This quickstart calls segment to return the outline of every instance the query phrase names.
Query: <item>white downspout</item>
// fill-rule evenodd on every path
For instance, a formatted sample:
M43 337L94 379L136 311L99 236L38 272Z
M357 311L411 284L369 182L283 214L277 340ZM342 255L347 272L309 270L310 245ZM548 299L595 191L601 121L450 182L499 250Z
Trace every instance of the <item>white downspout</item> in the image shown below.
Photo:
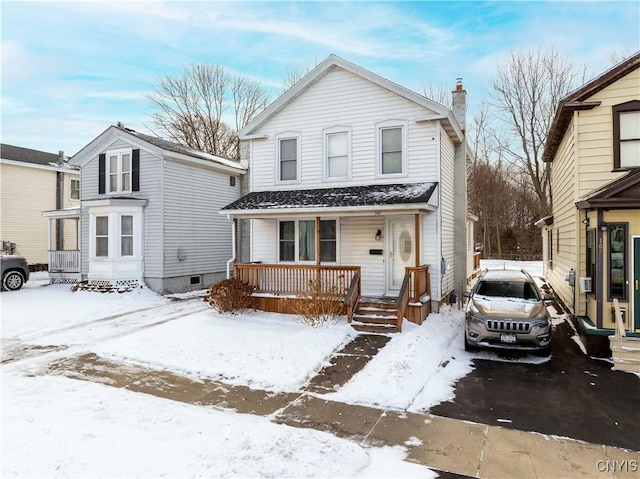
M232 218L230 214L227 214L227 218L232 221L232 255L231 259L227 261L227 274L225 278L230 279L231 264L236 261L236 225Z

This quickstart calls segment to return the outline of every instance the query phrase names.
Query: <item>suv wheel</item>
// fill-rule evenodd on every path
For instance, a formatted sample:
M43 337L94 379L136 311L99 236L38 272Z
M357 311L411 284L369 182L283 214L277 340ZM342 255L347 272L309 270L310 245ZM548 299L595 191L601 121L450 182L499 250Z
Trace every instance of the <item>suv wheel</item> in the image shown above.
M2 279L2 283L3 289L12 291L19 290L23 286L24 282L24 278L20 272L14 271L8 271Z
M475 346L470 344L467 339L465 333L464 342L464 347L465 351L470 352L475 352L479 350L480 349Z

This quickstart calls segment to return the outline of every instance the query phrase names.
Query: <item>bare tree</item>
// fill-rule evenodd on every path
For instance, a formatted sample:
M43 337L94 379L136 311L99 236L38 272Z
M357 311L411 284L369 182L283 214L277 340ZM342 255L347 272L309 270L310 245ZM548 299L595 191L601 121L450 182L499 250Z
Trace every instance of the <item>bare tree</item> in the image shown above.
M550 174L548 165L541 160L547 134L560 98L568 94L577 75L576 70L567 57L552 49L548 52L532 51L521 53L512 53L506 64L498 67L497 76L491 83L490 97L508 136L498 140L507 159L529 178L539 204L539 216L549 214L551 207Z
M154 93L148 97L158 109L151 117L158 135L188 146L216 155L239 160L237 131L244 126L268 104L268 92L258 83L228 72L223 67L216 65L193 65L185 68L181 76L164 76L159 80ZM226 122L226 117L235 120L235 129Z
M444 106L451 109L452 105L452 101L450 89L446 87L443 83L436 85L429 81L427 82L422 82L422 92L423 96Z

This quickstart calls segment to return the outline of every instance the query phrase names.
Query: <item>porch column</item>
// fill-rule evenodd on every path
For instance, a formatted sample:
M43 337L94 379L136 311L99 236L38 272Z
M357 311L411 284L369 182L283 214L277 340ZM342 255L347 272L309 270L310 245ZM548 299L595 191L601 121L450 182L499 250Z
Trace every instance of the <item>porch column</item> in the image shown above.
M421 265L420 256L421 247L420 240L420 214L416 213L414 216L415 240L415 266L418 267Z
M321 264L320 257L320 244L321 246L320 237L320 217L316 217L315 220L315 231L316 229L315 238L316 262L316 266Z

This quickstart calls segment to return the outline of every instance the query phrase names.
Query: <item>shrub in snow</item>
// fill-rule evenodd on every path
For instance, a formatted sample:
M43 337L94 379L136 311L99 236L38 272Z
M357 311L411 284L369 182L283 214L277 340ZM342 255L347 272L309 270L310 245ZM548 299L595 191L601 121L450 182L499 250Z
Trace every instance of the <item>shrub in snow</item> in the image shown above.
M327 324L334 324L339 321L343 313L343 305L342 301L344 292L340 292L338 286L326 284L320 281L310 281L306 291L298 293L295 299L289 299L292 311L299 316L302 323L306 324L312 327L318 327Z
M255 288L250 284L234 278L221 281L212 285L208 293L203 299L207 304L219 313L224 313L237 314L251 307L252 299L252 294Z

